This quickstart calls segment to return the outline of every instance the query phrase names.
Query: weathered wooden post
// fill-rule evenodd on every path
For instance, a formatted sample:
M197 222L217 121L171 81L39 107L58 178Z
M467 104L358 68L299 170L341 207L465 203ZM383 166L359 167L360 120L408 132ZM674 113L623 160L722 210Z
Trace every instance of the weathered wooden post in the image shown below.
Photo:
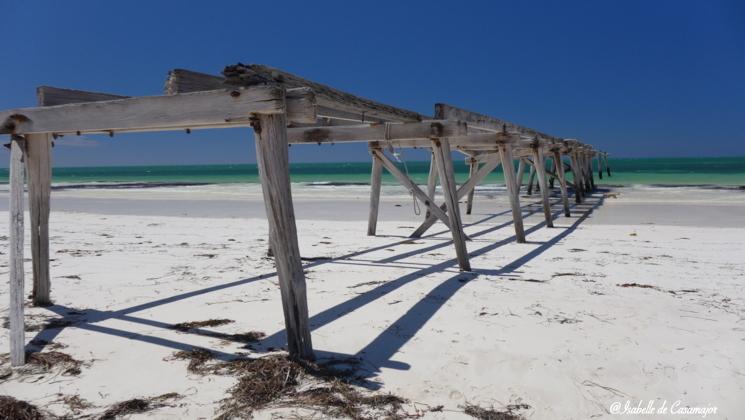
M542 202L546 224L547 227L553 227L553 223L550 205L549 191L547 187L547 181L545 164L542 147L536 139L536 143L532 147L532 154L539 187L541 192Z
M608 153L605 153L604 155L605 161L605 165L607 173L608 177L612 176L611 173L611 171L608 160Z
M582 174L580 170L580 166L578 160L577 152L572 149L569 154L570 158L570 165L573 176L575 197L575 202L579 204L583 202L583 189Z
M271 243L274 253L282 300L288 343L289 356L294 359L312 360L314 357L309 326L305 279L299 251L295 218L290 187L288 147L286 125L286 116L284 112L277 114L252 114L252 124L255 134L257 160L261 169L260 176L265 199L266 212L270 227Z
M525 163L525 159L519 159L517 172L516 177L516 190L518 194L521 188L524 176Z
M535 162L533 162L530 166L530 171L528 179L527 190L528 191L526 191L528 195L532 195L533 190L533 186L535 179L535 172L536 174L535 166Z
M505 178L505 182L510 201L516 238L517 243L526 243L521 210L519 200L519 193L516 187L515 171L512 153L512 145L508 145L503 143L499 143L498 148Z
M379 209L382 175L382 165L380 161L373 156L372 163L371 181L370 204L367 235L370 236L375 236Z
M479 166L477 159L471 157L469 161L469 178L474 176L478 172ZM472 210L475 188L474 188L469 191L467 198L466 214L471 214Z
M555 165L554 165L558 180L561 192L564 214L567 218L571 216L568 198L568 194L563 162L561 156L561 152L557 147L553 152Z
M50 292L49 253L49 226L51 179L51 135L46 133L40 134L29 134L25 136L26 154L25 158L28 189L28 198L30 218L30 231L33 271L33 280L32 303L37 306L51 305Z
M439 137L436 132L438 126L433 125L432 150L436 163L439 174L439 178L447 208L447 214L450 224L450 229L452 233L454 245L459 265L462 271L471 271L471 267L465 242L466 237L462 227L453 168L450 145L447 138Z
M437 178L438 177L437 173L438 171L433 151L430 154L430 166L428 175L427 188L427 195L432 203L436 202L435 201ZM425 221L431 216L431 212L428 207L425 216Z
M23 264L24 254L24 208L23 204L24 184L24 170L23 163L25 151L25 138L18 136L12 135L10 147L9 182L9 292L10 302L9 306L10 350L10 361L12 366L19 366L25 364L24 294L24 269Z

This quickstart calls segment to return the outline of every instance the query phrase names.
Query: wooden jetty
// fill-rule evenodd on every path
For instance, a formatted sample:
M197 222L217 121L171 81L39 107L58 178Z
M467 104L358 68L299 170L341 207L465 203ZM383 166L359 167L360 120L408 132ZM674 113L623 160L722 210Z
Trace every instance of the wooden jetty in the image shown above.
M367 234L375 236L383 167L394 176L426 209L426 217L410 237L419 237L438 221L450 228L460 270L471 271L465 232L462 225L459 202L465 198L467 214L472 211L474 188L501 164L510 202L517 242L526 242L519 197L525 167L530 167L529 192L537 178L547 228L553 226L548 190L558 181L564 214L569 217L569 185L578 203L595 187L594 166L602 179L604 170L610 175L607 154L575 139L563 139L493 117L483 115L446 104L436 104L433 117L363 98L268 66L239 64L226 67L221 77L177 68L169 72L163 95L135 97L42 86L37 89L38 107L0 111L0 134L10 134L10 232L9 239L10 315L10 359L13 366L25 364L23 239L24 227L23 196L25 183L28 187L33 275L32 303L40 306L51 304L49 264L49 221L51 181L51 153L53 140L59 136L104 133L136 132L251 127L255 132L257 160L270 232L270 246L276 261L290 357L313 360L304 275L299 251L290 184L288 149L289 144L316 144L350 142L367 142L372 158L370 208ZM426 192L398 168L387 152L393 148L421 148L430 150L432 159ZM458 187L454 176L452 150L463 153L470 168L469 179ZM439 181L445 202L436 204L434 192ZM572 179L566 177L567 168L572 172Z

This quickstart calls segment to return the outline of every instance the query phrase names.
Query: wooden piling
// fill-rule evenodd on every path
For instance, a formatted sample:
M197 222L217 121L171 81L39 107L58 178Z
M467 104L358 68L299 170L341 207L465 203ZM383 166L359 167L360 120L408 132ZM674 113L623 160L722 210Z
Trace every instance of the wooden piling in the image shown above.
M274 252L283 306L290 358L309 360L314 359L309 325L305 279L299 251L295 218L290 187L288 147L286 129L286 117L284 113L278 114L254 114L253 128L255 132L257 160L261 168L261 182L264 193L267 216L270 225L271 243Z
M549 192L547 185L547 181L545 164L543 152L540 146L535 146L532 150L533 160L536 174L541 194L544 213L547 228L548 227L553 227L553 223L550 205Z
M561 192L564 214L567 218L571 216L568 198L567 184L564 169L564 165L561 157L561 153L558 149L553 151L554 160L555 164L554 165Z
M9 306L10 350L10 362L12 366L19 366L25 364L25 337L24 314L24 269L23 265L24 235L24 208L23 204L24 184L24 167L25 141L22 137L12 136L9 170L9 275L9 290L10 302Z
M51 180L51 134L28 134L25 141L26 147L26 171L28 186L28 198L30 218L30 232L33 270L33 280L32 301L35 306L46 306L51 304L50 293L49 254L49 227Z
M516 175L516 190L518 194L521 188L524 176L524 174L525 164L526 164L524 159L519 159L517 172Z
M532 165L530 165L530 170L527 187L527 191L526 191L528 195L532 195L533 189L534 180L536 171L535 168L535 163L534 161Z
M511 145L506 145L499 143L498 148L502 164L506 187L509 195L517 243L526 243L521 210L519 200L519 193L516 187L515 170L513 161Z
M370 204L367 235L370 236L375 236L378 216L382 177L382 165L379 159L377 159L373 156L372 162L371 181Z
M611 171L608 160L608 155L607 153L604 155L606 172L609 177L612 176L611 173Z
M471 271L471 267L465 242L465 234L463 230L458 203L457 191L455 182L453 165L450 150L450 145L447 138L434 138L432 141L432 149L437 166L440 182L448 211L447 213L450 223L450 228L459 265L462 271Z
M437 178L438 177L437 172L438 172L435 159L433 153L430 153L430 165L427 184L427 195L432 203L436 202L435 201ZM429 218L431 214L430 210L428 208L425 214L425 220Z
M479 164L477 160L471 157L469 164L469 177L473 177L477 173L479 168ZM467 196L467 200L466 213L470 215L472 211L475 188L471 189Z
M570 166L572 172L575 196L575 202L579 204L583 202L583 186L582 175L579 164L577 154L577 153L573 151L569 154L570 158Z

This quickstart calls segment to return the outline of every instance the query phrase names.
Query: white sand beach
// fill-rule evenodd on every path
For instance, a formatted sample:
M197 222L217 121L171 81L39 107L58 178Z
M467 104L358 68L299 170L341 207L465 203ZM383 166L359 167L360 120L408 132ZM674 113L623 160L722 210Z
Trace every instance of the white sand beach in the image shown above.
M523 198L528 244L516 244L506 195L497 187L478 192L472 216L463 214L473 272L459 273L449 235L439 223L422 239L406 238L424 216L414 214L411 198L396 187L384 187L377 237L366 237L367 187L295 187L293 191L301 253L305 260L313 344L319 359L357 357L359 374L374 392L390 392L406 399L405 411L426 419L473 418L462 412L467 404L502 409L509 406L527 419L637 418L615 414L614 403L666 406L716 408L705 418L738 419L745 417L745 192L735 190L629 187L598 191L563 218L557 196L552 199L556 227L545 228L537 195ZM187 361L172 358L175 352L200 346L228 359L239 353L259 356L278 351L285 345L283 317L273 260L267 257L267 225L258 185L217 185L147 189L94 189L53 191L50 228L53 307L26 307L27 338L45 351L61 351L82 362L80 373L8 371L7 359L1 367L0 392L32 403L55 414L95 418L116 402L177 392L181 396L153 410L129 418L214 418L235 378L228 375L200 375L187 372ZM7 297L7 225L2 223L0 296ZM232 323L183 332L171 328L172 324L224 318ZM286 418L309 412L292 407L257 411L255 418ZM231 333L263 332L267 336L249 346L230 337ZM63 399L76 395L90 404L75 409ZM0 327L0 352L7 352L9 330ZM702 414L676 414L659 418L702 418ZM58 317L65 321L42 330L43 323ZM26 284L30 292L31 263L26 261ZM3 318L9 303L0 302ZM7 204L7 190L0 199Z

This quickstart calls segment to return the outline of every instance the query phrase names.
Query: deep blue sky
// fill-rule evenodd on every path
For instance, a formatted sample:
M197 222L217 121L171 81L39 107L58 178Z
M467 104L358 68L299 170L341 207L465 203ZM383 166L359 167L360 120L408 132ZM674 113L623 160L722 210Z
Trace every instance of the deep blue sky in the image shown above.
M132 95L159 94L168 69L179 67L218 74L225 65L240 61L272 65L348 91L431 115L434 102L446 102L512 121L556 135L583 139L618 156L710 156L745 155L745 1L553 1L489 2L382 1L359 3L348 1L249 2L127 1L36 1L0 0L2 52L0 71L0 109L35 105L34 87L43 84ZM55 166L135 164L254 163L253 135L246 128L182 133L155 133L67 139L54 149ZM368 159L365 145L292 147L293 161L339 161Z

